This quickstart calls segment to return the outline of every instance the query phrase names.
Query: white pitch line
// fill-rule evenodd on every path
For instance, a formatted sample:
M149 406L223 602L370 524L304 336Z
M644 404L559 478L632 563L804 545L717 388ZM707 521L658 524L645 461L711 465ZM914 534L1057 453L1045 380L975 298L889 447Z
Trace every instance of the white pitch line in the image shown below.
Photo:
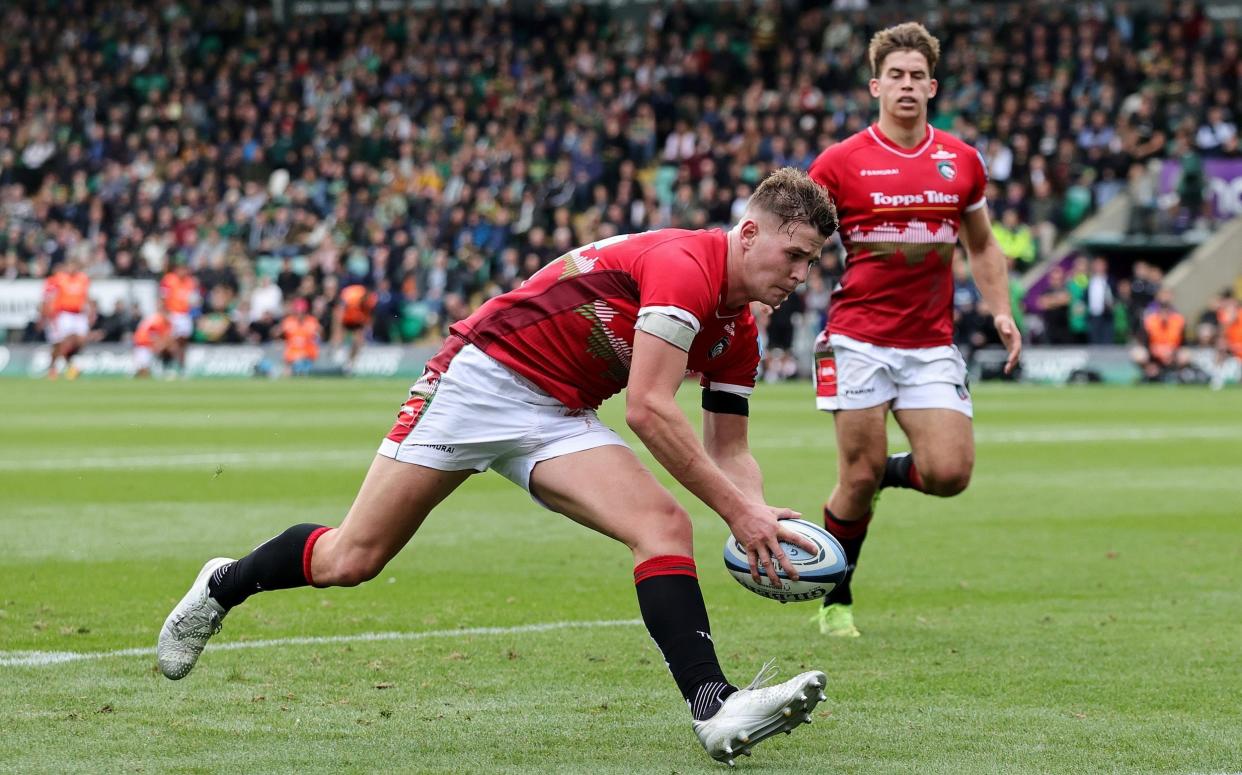
M226 466L245 466L253 468L277 468L313 464L317 465L334 464L346 467L365 467L372 457L366 450L321 450L301 452L263 452L179 453L136 455L115 455L69 459L63 457L41 458L36 457L0 459L0 472L162 469ZM976 430L975 439L979 444L1030 443L1068 444L1116 441L1151 442L1181 439L1224 440L1235 439L1242 443L1242 427L1234 426L1190 427L1119 428L1061 428L1006 430L985 428ZM830 428L824 434L752 439L751 447L758 449L785 449L802 446L817 447L834 443ZM899 445L906 442L900 431L891 431L889 441Z
M204 453L162 454L76 458L50 458L0 459L0 471L22 471L55 470L69 472L81 470L94 470L155 469L224 465L259 467L284 467L292 464L315 463L333 463L367 465L372 458L366 451L337 451L278 452Z
M212 652L300 645L316 645L346 643L392 641L409 641L449 637L502 635L536 633L570 629L589 629L636 626L643 624L641 619L543 623L505 627L484 627L416 632L385 632L332 636L313 636L247 641L235 641L211 644ZM118 657L144 656L155 657L154 647L140 647L101 652L35 651L0 651L0 667L41 667L72 662Z
M1220 440L1236 440L1242 443L1242 427L1234 426L1190 427L1122 428L1080 428L1019 429L1009 430L983 428L975 430L975 441L980 444L1066 444L1095 443L1115 441L1152 442L1185 439ZM758 449L785 449L804 446L813 447L836 446L830 427L821 435L800 435L752 440L751 447ZM888 437L889 443L900 446L908 443L900 430L890 430Z

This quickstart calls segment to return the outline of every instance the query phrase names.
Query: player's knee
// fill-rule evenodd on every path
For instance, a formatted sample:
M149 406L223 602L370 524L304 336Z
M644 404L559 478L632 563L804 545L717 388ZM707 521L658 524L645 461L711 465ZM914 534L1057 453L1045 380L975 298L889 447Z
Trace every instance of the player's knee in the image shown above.
M645 527L637 537L632 547L637 557L647 558L664 555L675 554L684 555L692 552L693 540L692 525L687 511L679 504L670 498L669 502L660 505L651 519L644 521Z
M347 551L335 553L330 559L327 570L316 575L315 584L321 586L337 586L350 587L359 585L376 577L386 564L382 553L360 549L352 549Z
M848 467L841 482L843 487L861 497L869 499L879 487L883 470L882 466L877 469L875 466L863 463L858 463Z
M969 464L933 467L928 471L920 471L925 491L936 496L949 497L957 495L966 490L970 482L972 470Z

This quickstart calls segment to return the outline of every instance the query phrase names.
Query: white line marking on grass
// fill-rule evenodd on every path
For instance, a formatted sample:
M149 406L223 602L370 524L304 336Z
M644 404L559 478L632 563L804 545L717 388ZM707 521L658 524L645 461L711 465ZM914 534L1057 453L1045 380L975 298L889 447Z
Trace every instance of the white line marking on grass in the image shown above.
M986 443L1067 443L1121 441L1161 441L1177 439L1236 439L1242 442L1242 428L1223 426L1206 427L1102 428L1085 428L1079 429L1059 428L1040 430L983 430L976 433L976 440Z
M299 645L315 645L362 642L405 641L453 637L503 635L537 633L570 629L592 629L642 625L642 619L571 622L557 622L501 627L484 627L416 632L385 632L332 636L310 636L248 641L235 641L211 644L212 652ZM0 651L0 667L41 667L71 662L118 657L143 656L155 657L154 646L99 652L40 651Z
M95 470L155 469L226 465L261 467L282 467L304 464L336 463L363 466L369 464L371 457L365 451L329 451L216 453L158 454L67 459L63 457L53 458L0 459L0 471L26 471L49 470L72 471L87 469Z
M1026 429L975 429L975 440L981 444L1032 443L1067 444L1109 442L1114 441L1155 442L1182 439L1225 440L1242 440L1242 426L1186 427L1188 426L1137 428L1070 428ZM784 437L752 439L751 448L787 449L796 447L834 446L834 438L830 431L822 435L809 435L801 434ZM904 435L898 430L891 430L888 435L889 443L899 447L907 443Z
M331 464L347 467L366 467L373 456L366 451L328 450L302 452L275 451L265 452L180 453L133 455L122 454L69 460L63 457L39 458L0 458L0 472L164 469L208 467L219 465L244 466L255 468L279 468ZM1064 444L1118 441L1153 442L1181 439L1232 440L1242 441L1242 426L1174 427L1118 428L980 429L975 434L977 443L1041 443ZM822 435L798 435L752 439L751 447L783 449L802 446L810 447L832 444L832 434ZM888 438L895 445L905 444L904 435L894 430Z

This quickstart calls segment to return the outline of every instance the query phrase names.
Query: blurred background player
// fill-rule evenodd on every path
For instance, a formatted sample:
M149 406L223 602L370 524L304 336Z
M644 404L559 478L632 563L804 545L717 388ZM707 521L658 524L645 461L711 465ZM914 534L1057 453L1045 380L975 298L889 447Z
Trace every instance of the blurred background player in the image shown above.
M319 344L322 338L322 328L320 323L310 312L309 302L303 298L297 298L292 301L290 306L291 312L281 321L280 336L285 340L284 359L286 366L286 374L290 376L308 376L319 355Z
M171 322L162 304L156 311L142 318L133 335L135 377L147 377L151 375L151 368L156 356L165 367L173 359L176 348Z
M89 297L90 279L75 258L68 258L61 267L45 281L43 311L45 330L52 349L48 377L54 380L62 369L67 379L75 379L79 372L72 362L73 357L83 348L90 329L90 302Z
M369 336L373 312L377 302L377 295L361 284L350 284L341 289L333 310L333 325L332 340L334 345L340 345L347 335L349 339L349 350L344 373L352 373L358 356L366 340Z
M692 714L694 732L709 755L725 762L767 737L809 721L826 676L810 670L778 685L760 689L766 669L745 689L729 684L717 658L695 566L690 516L619 436L600 422L595 410L607 397L626 391L626 422L668 472L720 516L747 552L755 580L761 566L776 586L775 562L797 577L778 542L807 543L778 522L797 513L766 505L761 473L748 445L748 403L759 361L757 332L749 303L780 304L800 285L836 227L835 211L826 193L799 170L784 167L760 184L737 225L727 232L668 229L612 237L569 251L508 293L495 297L450 329L450 336L411 391L340 528L297 524L238 560L210 559L161 629L157 646L160 669L171 680L186 676L229 610L257 592L308 586L353 586L373 578L412 537L430 512L472 474L493 468L547 507L622 543L632 552L639 610ZM703 442L675 399L688 369L702 374Z
M199 283L184 260L178 260L171 271L167 272L161 280L159 288L160 297L171 325L172 337L172 355L179 373L184 374L186 349L193 331L193 314L201 302L202 296Z
M1011 314L1007 261L993 234L984 197L986 173L981 155L969 144L931 127L927 121L928 101L936 95L937 81L932 77L939 57L939 43L921 24L907 23L879 31L870 42L871 94L879 103L878 122L824 151L811 165L810 175L833 195L841 221L841 237L848 256L842 281L832 296L828 323L816 346L816 400L818 409L833 412L838 452L838 480L824 508L825 526L845 547L851 574L828 595L816 618L825 635L858 637L853 618L851 580L880 487L907 487L938 496L954 496L967 488L974 462L972 407L963 357L952 344L954 281L951 266L960 231L974 279L1008 354L1006 373L1017 363L1022 341ZM888 457L886 423L891 408L913 451Z

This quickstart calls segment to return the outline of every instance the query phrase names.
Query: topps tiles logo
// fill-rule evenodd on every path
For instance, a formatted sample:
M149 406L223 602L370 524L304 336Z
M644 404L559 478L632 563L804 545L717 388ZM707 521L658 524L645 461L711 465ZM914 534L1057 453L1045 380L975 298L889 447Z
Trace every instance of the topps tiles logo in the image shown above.
M910 194L887 194L880 192L872 192L871 197L873 201L873 205L895 207L906 207L914 205L935 204L957 204L961 201L959 195L932 190L926 190L920 193Z

